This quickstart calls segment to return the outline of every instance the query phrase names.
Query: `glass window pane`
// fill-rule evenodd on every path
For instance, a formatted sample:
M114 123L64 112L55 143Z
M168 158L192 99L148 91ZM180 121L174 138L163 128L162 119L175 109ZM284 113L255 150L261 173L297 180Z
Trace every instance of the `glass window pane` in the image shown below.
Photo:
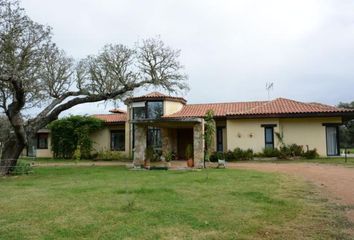
M37 144L37 148L40 149L48 149L48 134L46 133L39 133L38 135Z
M145 117L145 107L134 107L133 110L133 119L144 119Z
M152 119L158 118L162 116L163 114L163 102L161 101L150 101L152 102L147 102L147 118Z
M271 128L265 128L265 139L266 143L272 143L273 141L273 129Z
M338 155L339 151L338 151L337 132L337 127L328 127L326 128L326 132L327 140L326 138L327 146L327 155L331 156L336 155Z
M111 134L111 147L113 151L124 151L125 149L125 134L124 130L119 130L121 131L112 131Z
M162 146L161 136L161 132L159 128L149 127L148 130L148 140L147 144L148 146L152 146L154 148L161 148Z

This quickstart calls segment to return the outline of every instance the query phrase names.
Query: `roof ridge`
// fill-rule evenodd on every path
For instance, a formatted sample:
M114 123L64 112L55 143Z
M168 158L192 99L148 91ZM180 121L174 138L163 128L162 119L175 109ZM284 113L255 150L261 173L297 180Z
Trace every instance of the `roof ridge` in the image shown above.
M229 102L222 102L206 103L199 103L185 104L189 106L205 105L211 105L226 104L231 104L242 103L240 104L245 103L260 103L269 102L265 100L261 100L257 101L245 101Z

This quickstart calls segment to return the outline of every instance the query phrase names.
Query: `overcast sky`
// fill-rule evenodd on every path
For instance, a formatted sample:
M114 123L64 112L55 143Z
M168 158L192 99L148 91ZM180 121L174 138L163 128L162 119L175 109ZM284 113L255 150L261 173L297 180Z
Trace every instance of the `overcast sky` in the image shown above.
M271 93L271 98L284 97L306 102L315 101L334 105L341 101L354 101L354 0L280 0L276 1L268 0L213 0L124 0L22 0L22 5L32 19L43 24L49 24L53 29L55 42L71 56L77 59L96 53L106 43L120 43L132 46L137 40L150 37L160 36L163 41L175 49L181 49L181 61L189 77L188 81L191 89L185 96L189 103L261 100L267 99L266 82L274 82L274 89ZM110 107L103 104L91 104L74 108L70 112L76 114L107 112Z

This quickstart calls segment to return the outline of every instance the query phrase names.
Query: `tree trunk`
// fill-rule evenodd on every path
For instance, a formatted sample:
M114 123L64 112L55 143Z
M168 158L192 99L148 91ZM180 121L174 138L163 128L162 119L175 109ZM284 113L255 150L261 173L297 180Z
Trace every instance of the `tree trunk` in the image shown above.
M5 144L2 154L0 164L0 176L8 175L10 172L11 168L15 167L18 159L25 146L25 145L19 142L15 139L8 140Z

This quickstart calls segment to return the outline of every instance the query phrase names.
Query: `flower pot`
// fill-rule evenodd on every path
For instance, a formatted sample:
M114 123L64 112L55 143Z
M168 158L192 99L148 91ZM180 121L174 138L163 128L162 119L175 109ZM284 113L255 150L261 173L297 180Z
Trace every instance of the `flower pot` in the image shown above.
M194 166L194 162L193 159L188 159L187 162L187 166L189 167L193 167Z

